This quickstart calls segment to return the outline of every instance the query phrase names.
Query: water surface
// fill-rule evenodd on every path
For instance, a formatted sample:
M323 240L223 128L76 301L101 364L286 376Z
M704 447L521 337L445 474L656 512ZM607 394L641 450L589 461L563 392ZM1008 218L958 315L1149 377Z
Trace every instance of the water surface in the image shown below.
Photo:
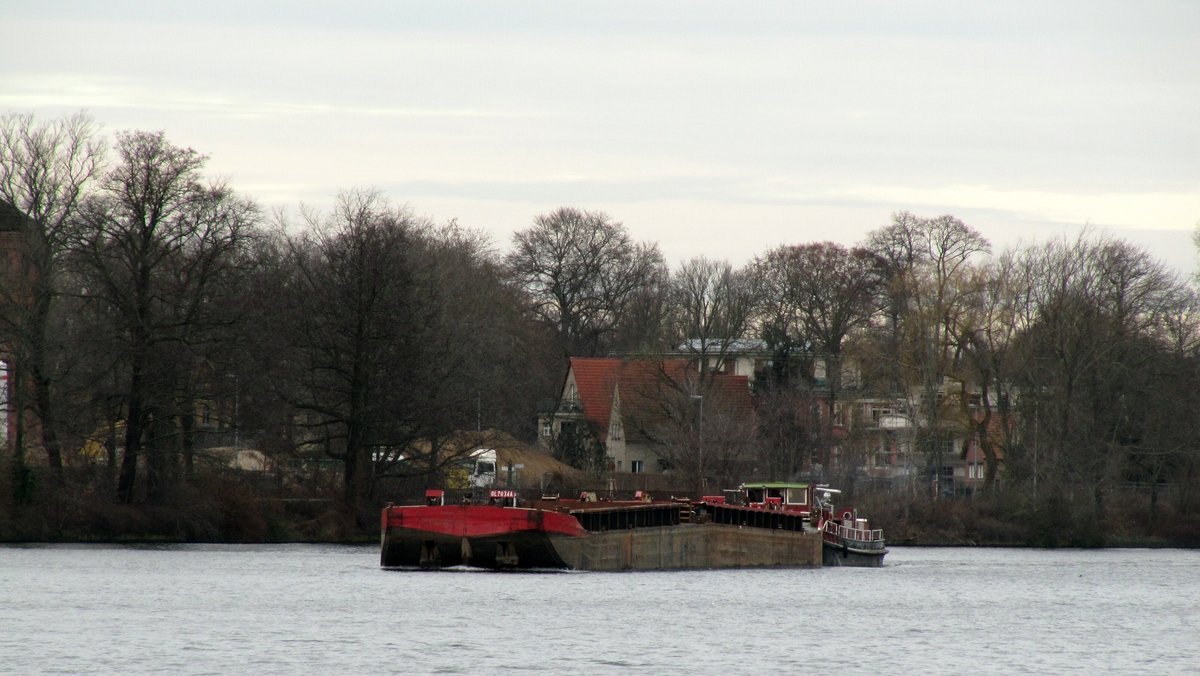
M1085 672L1194 673L1200 668L1200 552L1175 550L1060 551L956 548L938 549L894 548L883 569L747 570L620 573L492 573L466 570L434 572L380 570L377 548L308 545L120 547L119 546L0 546L0 673L481 673L514 672L589 674L622 672L767 674L864 672L979 673Z

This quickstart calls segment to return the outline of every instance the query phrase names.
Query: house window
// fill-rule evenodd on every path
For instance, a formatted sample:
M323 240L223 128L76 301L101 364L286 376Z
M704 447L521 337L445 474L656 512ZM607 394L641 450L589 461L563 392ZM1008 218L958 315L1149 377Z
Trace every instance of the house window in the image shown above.
M548 420L544 420L541 425L541 436L547 438L552 437L552 422Z
M631 462L631 473L644 473L644 462L641 460L635 460Z
M874 423L880 423L882 418L895 416L897 413L896 409L889 405L871 406L871 416Z

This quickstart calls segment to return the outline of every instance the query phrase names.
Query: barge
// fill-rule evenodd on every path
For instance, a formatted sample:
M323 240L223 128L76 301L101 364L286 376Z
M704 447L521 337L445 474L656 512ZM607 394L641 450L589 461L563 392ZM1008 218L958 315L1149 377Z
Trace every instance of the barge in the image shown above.
M640 493L632 501L600 500L592 493L583 493L576 499L561 499L550 495L522 504L514 490L491 490L486 504L447 504L444 490L428 490L425 505L385 506L381 523L381 566L430 568L465 566L497 569L654 570L765 567L817 567L828 564L831 548L847 533L831 529L833 512L816 499L811 484L774 484L749 484L727 496L706 496L696 501L685 499L654 500ZM835 565L878 565L884 553L881 533L875 558L842 556ZM843 547L834 554L850 552Z

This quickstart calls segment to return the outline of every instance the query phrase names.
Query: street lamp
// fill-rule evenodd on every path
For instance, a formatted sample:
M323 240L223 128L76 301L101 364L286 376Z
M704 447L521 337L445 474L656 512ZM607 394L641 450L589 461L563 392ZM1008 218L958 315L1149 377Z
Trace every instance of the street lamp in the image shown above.
M699 401L698 412L699 427L698 434L698 464L700 484L701 488L705 487L704 471L703 464L704 455L703 434L703 403L704 399L703 395L692 394L689 399Z

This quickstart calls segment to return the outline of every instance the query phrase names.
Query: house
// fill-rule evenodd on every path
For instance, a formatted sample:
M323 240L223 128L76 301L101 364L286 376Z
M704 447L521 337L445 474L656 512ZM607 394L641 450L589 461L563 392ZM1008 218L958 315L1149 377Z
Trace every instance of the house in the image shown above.
M907 479L915 474L912 443L913 425L906 406L903 402L888 398L861 396L853 400L836 404L834 420L835 437L845 457L857 459L867 477L876 480L894 481ZM853 446L858 446L861 452L854 452Z
M752 382L760 378L771 365L772 353L764 339L739 338L728 340L714 340L692 339L680 345L673 356L686 359L696 367L710 373L744 376Z
M981 443L979 430L964 439L959 452L951 461L951 469L953 473L953 489L959 493L971 494L985 486L987 477L986 472L987 459ZM1001 469L1005 461L1004 436L1005 418L993 409L992 415L987 425L986 434L990 442L998 464ZM977 405L969 412L976 424L982 421L982 415Z
M540 445L551 449L558 440L581 432L602 445L610 472L636 474L662 473L672 467L671 458L698 453L703 468L703 429L716 430L719 420L736 419L752 424L753 410L748 376L723 373L703 373L686 359L632 360L616 358L571 358L563 382L557 407L541 414L539 421ZM718 458L715 442L712 459Z
M982 418L985 405L993 407L987 434L1002 464L1003 460L1003 423L995 408L995 402L984 403L979 393L947 378L939 390L938 401L943 408L934 433L940 438L933 458L922 454L917 448L917 436L923 415L918 392L913 392L907 397L872 397L859 394L835 404L833 427L837 446L833 456L845 463L855 463L869 479L896 485L915 482L922 476L932 480L931 491L939 495L971 494L986 481L986 459L980 443L978 425Z

